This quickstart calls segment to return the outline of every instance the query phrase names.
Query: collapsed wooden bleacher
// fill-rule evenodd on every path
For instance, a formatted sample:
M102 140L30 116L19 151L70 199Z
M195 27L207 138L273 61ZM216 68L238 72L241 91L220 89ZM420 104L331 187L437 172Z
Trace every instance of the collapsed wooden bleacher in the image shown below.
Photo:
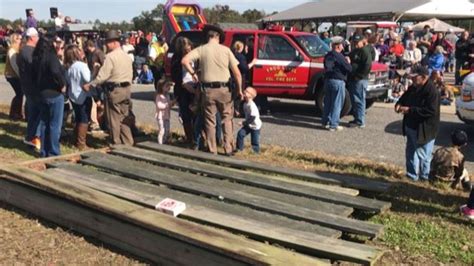
M375 263L384 252L379 248L342 239L347 234L373 239L383 234L383 226L354 218L352 213L359 212L376 214L387 211L390 207L390 203L358 195L359 191L375 193L384 193L390 188L388 183L343 175L315 173L259 164L230 157L218 156L186 149L149 142L143 142L134 147L117 146L108 151L89 151L73 157L37 161L22 165L13 165L3 168L0 180L0 200L88 236L91 236L155 263L199 265L239 265L243 264L282 265L325 265L335 261L345 261L367 265ZM176 218L154 210L155 205L166 197L186 203L186 210Z

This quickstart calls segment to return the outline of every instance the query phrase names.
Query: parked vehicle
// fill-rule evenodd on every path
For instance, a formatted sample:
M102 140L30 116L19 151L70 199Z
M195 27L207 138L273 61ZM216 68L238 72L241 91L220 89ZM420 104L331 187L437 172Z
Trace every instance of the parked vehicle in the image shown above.
M322 112L324 99L324 67L323 63L325 54L331 49L316 35L311 33L294 31L284 31L278 27L266 30L241 30L235 29L225 30L225 45L231 48L236 41L240 41L247 45L251 59L256 58L256 63L252 70L247 84L254 87L261 97L289 98L315 101L318 110ZM371 106L376 98L386 94L389 87L388 72L388 67L384 64L373 62L372 71L369 76L369 85L367 93L367 108ZM189 38L197 47L206 41L201 31L182 31L175 36L183 36ZM342 115L349 114L351 107L349 93L346 93L346 97ZM170 59L174 51L172 42L167 59ZM166 69L168 74L170 69L168 61Z
M474 124L474 73L471 73L464 78L460 96L456 98L456 113L460 120L464 121L466 123L470 124Z

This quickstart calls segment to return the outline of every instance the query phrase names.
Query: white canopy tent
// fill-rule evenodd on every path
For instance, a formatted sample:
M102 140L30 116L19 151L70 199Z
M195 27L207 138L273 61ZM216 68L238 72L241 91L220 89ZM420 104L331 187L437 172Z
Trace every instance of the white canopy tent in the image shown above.
M474 18L474 4L469 0L431 0L429 2L408 10L402 12L396 20L403 19L403 20L420 18L433 17L443 19L470 18Z
M470 0L314 0L294 7L271 16L263 18L262 21L267 22L271 21L276 22L314 21L319 22L344 22L358 20L380 20L403 21L418 21L428 19L435 17L441 19L474 19L474 3Z
M435 18L413 25L412 28L415 31L422 31L426 25L429 25L431 29L432 29L436 32L447 32L451 29L455 32L462 32L465 30L464 29L457 27L451 25Z

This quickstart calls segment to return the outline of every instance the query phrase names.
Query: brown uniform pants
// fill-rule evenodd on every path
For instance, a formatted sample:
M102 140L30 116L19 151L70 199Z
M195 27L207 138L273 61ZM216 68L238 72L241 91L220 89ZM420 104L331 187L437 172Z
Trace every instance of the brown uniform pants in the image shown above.
M109 126L110 137L113 144L118 144L133 145L134 143L131 128L133 125L134 118L130 115L131 103L131 90L130 86L128 87L120 87L116 88L112 91L106 93L106 98L105 105L107 121Z
M217 154L216 135L216 113L218 112L221 114L223 127L223 132L224 150L226 154L230 154L233 149L232 140L233 142L233 127L232 123L233 113L233 108L232 97L229 88L215 88L210 89L206 89L204 95L205 124L204 122L208 146L211 153Z

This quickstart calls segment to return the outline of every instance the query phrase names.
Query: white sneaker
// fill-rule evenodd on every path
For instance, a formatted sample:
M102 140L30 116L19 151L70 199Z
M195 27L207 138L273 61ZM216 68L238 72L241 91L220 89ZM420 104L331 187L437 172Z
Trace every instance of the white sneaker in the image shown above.
M328 129L330 132L341 131L343 130L343 127L342 126L338 126L334 128L332 127L328 127Z

